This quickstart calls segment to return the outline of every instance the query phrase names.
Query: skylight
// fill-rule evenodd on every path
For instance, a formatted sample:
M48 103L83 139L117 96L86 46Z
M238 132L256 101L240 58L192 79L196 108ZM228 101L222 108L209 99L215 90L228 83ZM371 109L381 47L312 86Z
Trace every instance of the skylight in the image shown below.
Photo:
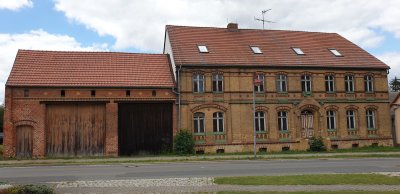
M299 48L294 47L292 48L294 52L298 55L305 55L303 51Z
M198 45L199 52L204 53L208 53L208 49L207 46L203 45Z
M262 54L262 52L260 48L256 46L250 46L250 47L254 54Z
M338 57L343 56L340 52L335 49L329 49L332 54Z

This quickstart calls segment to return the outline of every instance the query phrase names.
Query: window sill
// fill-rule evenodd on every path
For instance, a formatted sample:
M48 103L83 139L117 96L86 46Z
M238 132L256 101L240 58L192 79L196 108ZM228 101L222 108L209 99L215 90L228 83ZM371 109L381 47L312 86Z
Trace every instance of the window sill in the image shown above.
M334 129L327 129L328 132L336 132L338 130Z
M357 131L357 128L349 128L346 130L351 131Z
M289 130L279 130L280 133L289 133Z
M206 134L204 133L193 133L193 136L204 136Z
M266 131L256 131L256 134L266 134L268 132Z
M378 129L376 128L367 128L367 130L372 131L374 131Z
M212 132L213 135L225 135L227 133L223 132Z

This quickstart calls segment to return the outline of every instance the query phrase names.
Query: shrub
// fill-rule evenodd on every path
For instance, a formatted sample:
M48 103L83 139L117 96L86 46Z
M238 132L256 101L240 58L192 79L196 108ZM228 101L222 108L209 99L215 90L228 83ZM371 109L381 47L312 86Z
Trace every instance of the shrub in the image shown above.
M323 138L321 137L313 137L309 139L309 144L310 146L309 151L317 152L324 151L326 150L323 140Z
M194 142L192 134L188 131L186 130L181 130L176 134L174 142L174 152L179 155L183 155L192 154L194 153L194 148L195 142Z
M9 194L53 194L55 193L53 189L45 185L34 185L30 184L28 185L21 185L12 187L2 191L0 193Z

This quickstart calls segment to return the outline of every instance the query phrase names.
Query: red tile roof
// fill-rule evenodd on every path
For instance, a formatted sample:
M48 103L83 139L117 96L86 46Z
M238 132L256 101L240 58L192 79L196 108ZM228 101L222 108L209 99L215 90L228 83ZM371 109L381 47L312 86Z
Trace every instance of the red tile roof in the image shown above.
M161 54L144 54L111 52L76 52L54 51L19 50L6 85L9 86L56 86L62 87L67 86L98 87L174 87L173 76L170 63L167 55Z
M199 27L177 26L165 26L170 40L172 48L174 60L176 65L212 65L269 66L310 67L374 68L385 69L390 68L388 66L364 50L336 33L307 32L297 31L271 30L240 29L235 31L230 31L226 28ZM335 47L344 57L336 57L327 49ZM250 45L259 47L264 54L253 54L250 48ZM207 45L209 53L199 53L197 45ZM298 55L291 49L295 47L301 48L305 55Z

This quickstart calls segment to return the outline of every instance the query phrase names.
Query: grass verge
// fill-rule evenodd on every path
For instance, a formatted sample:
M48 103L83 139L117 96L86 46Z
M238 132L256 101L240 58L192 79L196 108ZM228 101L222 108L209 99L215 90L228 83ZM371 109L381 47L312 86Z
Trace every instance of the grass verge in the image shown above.
M244 185L400 185L400 177L392 177L384 175L374 174L312 174L310 175L298 175L276 176L255 176L233 177L218 177L213 180L217 184Z
M224 191L220 192L217 192L217 194L399 194L400 192L400 191L306 191L288 192L268 191L262 192L246 192L242 191L238 192L232 191Z

